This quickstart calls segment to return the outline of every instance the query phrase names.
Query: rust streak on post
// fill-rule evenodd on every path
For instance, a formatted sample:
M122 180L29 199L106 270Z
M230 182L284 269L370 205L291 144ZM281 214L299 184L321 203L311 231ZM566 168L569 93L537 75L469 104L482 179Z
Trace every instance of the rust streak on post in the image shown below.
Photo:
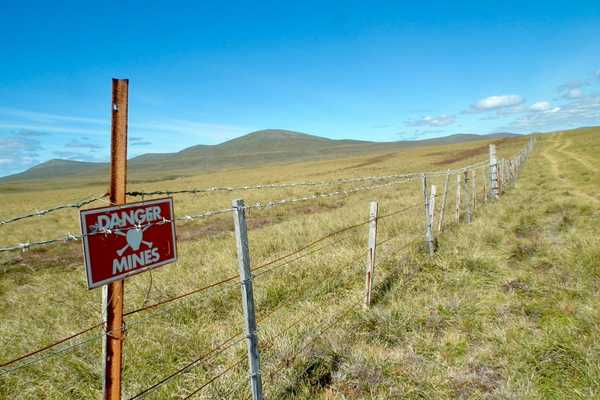
M108 400L121 400L121 379L123 352L124 330L123 314L124 304L124 280L112 282L108 285L106 319L106 328L107 332L105 353L104 390L104 398ZM128 95L128 80L112 79L112 105L111 154L110 187L110 201L114 204L126 204L127 155Z

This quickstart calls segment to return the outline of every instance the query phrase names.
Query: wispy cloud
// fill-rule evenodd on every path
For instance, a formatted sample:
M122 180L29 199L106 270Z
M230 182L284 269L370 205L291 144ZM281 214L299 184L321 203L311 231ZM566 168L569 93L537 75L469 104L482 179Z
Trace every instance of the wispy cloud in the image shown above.
M567 99L575 99L580 98L584 96L583 88L592 84L589 79L586 80L576 80L572 81L559 85L556 89L559 93L560 98Z
M75 151L61 150L51 152L57 157L73 161L78 161L95 162L102 161L96 157L93 153L87 153Z
M0 144L0 175L17 172L42 161L57 157L85 161L103 161L108 155L108 141L110 130L110 119L81 116L46 113L0 106L0 133L2 137ZM252 129L228 124L210 123L168 118L142 120L130 116L129 130L131 147L137 149L131 154L139 154L142 149L146 151L176 151L184 147L200 143L207 144L218 143L247 133Z
M550 102L546 101L539 101L537 102L532 104L529 108L531 111L542 112L548 111L552 109L552 105Z
M563 97L567 99L574 99L579 98L583 96L583 92L581 88L572 88L574 89L570 89L564 92Z
M578 127L585 125L594 125L600 123L600 96L594 95L592 96L586 96L572 99L566 103L559 106L543 107L543 110L533 110L521 116L502 129L525 131L538 130L547 130Z
M419 126L440 127L447 126L456 123L456 117L452 115L441 115L439 116L425 116L420 118L416 120L410 120L405 123L408 126Z
M106 136L110 128L110 121L106 119L46 113L4 107L0 107L0 129L11 130L26 130L49 133L100 136ZM213 143L221 140L225 140L250 132L249 128L226 124L198 122L166 117L162 119L142 121L131 118L129 125L129 130L138 136L175 134L188 136ZM149 142L151 139L145 138L144 141Z
M82 149L86 149L92 151L98 150L102 148L102 146L98 144L87 141L77 140L79 139L74 139L65 144L65 147L69 148Z
M134 137L129 137L129 144L132 146L147 146L152 144L152 142L141 137L132 136Z
M467 112L483 112L492 111L514 107L520 105L524 103L524 99L518 95L511 94L507 95L496 95L483 98L471 105Z
M8 116L45 124L50 124L58 122L64 122L99 125L107 125L107 121L102 119L74 116L36 112L27 110L23 110L6 107L0 107L0 115Z
M4 138L0 138L0 165L4 171L10 172L17 171L30 167L39 162L39 157L44 148L40 140L33 137L32 132L19 132Z
M59 126L40 124L35 124L24 122L8 122L10 123L0 122L0 129L15 130L26 130L37 131L43 133L70 134L97 135L107 135L107 130L102 130L90 128L80 127Z

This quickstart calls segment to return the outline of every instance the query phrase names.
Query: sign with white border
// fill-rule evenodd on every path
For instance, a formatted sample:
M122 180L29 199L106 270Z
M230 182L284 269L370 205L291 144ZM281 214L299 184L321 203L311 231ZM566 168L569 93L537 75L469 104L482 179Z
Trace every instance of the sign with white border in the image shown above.
M87 275L88 288L92 289L167 264L176 262L177 258L176 237L173 202L172 197L108 207L84 210L80 212L80 217L85 267Z

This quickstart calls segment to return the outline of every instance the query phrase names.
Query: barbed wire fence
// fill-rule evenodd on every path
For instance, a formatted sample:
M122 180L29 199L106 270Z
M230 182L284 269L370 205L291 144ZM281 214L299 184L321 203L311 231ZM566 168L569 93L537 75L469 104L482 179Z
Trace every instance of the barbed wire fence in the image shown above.
M361 251L347 263L360 267L367 265L366 283L362 294L355 275L362 275L361 269L353 270L350 279L340 290L349 300L331 315L318 320L316 326L298 337L307 339L296 349L270 365L267 375L269 384L291 363L310 345L352 312L368 312L371 305L369 300L373 289L378 290L390 276L382 277L378 285L372 288L374 270L368 267L381 264L391 257L422 244L426 247L431 244L435 247L435 231L441 235L448 213L446 200L451 189L449 179L454 176L463 177L463 186L457 181L457 210L461 210L470 222L473 211L492 199L497 198L514 185L529 154L536 142L531 138L526 147L508 160L495 160L495 149L490 148L490 160L451 170L394 175L342 178L330 181L310 181L290 183L277 183L235 187L215 187L168 191L128 192L129 197L144 197L166 195L229 192L297 187L342 185L352 183L377 182L373 185L363 185L346 189L244 205L205 211L168 220L157 221L153 224L171 224L209 218L226 213L239 214L254 209L265 209L333 197L373 191L422 179L424 203L410 205L379 215L371 214L369 219L337 229L281 255L265 261L252 268L248 265L250 276L242 285L252 285L255 279L263 279L266 275L278 272L300 260L318 256L343 242L345 234L366 226L375 238L365 251ZM296 309L299 305L332 293L328 286L324 285L300 298L292 296L258 317L246 314L245 319L254 319L258 325L256 332L238 331L164 376L129 398L140 399L163 387L197 366L216 359L220 355L246 342L250 343L250 337L267 333L262 326L284 309ZM43 362L49 358L62 356L115 332L106 332L103 322L99 322L72 334L1 363L0 376L16 373L20 369ZM183 300L205 294L215 296L223 290L231 290L239 285L240 274L233 274L217 281L141 307L125 311L128 330L162 315L166 315ZM390 252L376 258L376 252L400 237L389 231L385 239L377 239L377 224L381 221L417 210L424 208L425 227L423 236L394 247L387 246ZM260 367L260 360L254 359L260 351L266 352L295 328L306 320L306 316L298 312L300 316L281 328L268 339L258 344L245 355L224 366L215 367L214 373L201 384L186 393L187 399L197 395L224 376L241 367L245 359ZM62 209L80 209L97 201L107 201L105 194L1 220L0 226L45 216ZM58 238L28 242L0 248L0 252L26 251L38 247L80 240L84 237L69 233ZM224 398L238 393L250 382L262 381L260 369L223 392ZM429 184L427 178L445 177L444 191L436 194L436 188ZM87 235L116 235L116 230L100 229ZM263 398L262 391L251 390L252 398ZM436 211L435 200L439 201L438 224L434 225ZM130 321L132 316L141 313L145 316ZM476 178L484 184L478 190ZM244 240L236 229L237 240ZM464 193L460 203L461 185Z

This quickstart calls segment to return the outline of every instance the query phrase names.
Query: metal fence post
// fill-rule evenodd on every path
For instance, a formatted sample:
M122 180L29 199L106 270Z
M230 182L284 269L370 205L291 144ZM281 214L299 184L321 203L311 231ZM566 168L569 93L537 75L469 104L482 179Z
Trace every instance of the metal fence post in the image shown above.
M252 400L263 400L261 375L260 370L260 356L259 354L254 300L248 241L244 201L239 199L233 201L234 219L235 232L238 260L239 264L242 296L243 309L245 318L245 331L247 339L247 344L250 372L250 379L252 395Z
M370 203L369 224L368 249L366 274L365 295L364 305L366 309L371 305L371 292L374 275L376 253L377 233L378 202L374 201Z
M123 314L124 308L124 280L111 282L107 285L106 294L107 303L103 305L103 311L106 315L104 346L103 351L105 359L104 363L103 398L107 400L121 400L122 390L123 345L125 337ZM112 88L111 152L110 181L110 203L119 205L126 203L127 164L127 138L128 116L128 79L112 79Z

